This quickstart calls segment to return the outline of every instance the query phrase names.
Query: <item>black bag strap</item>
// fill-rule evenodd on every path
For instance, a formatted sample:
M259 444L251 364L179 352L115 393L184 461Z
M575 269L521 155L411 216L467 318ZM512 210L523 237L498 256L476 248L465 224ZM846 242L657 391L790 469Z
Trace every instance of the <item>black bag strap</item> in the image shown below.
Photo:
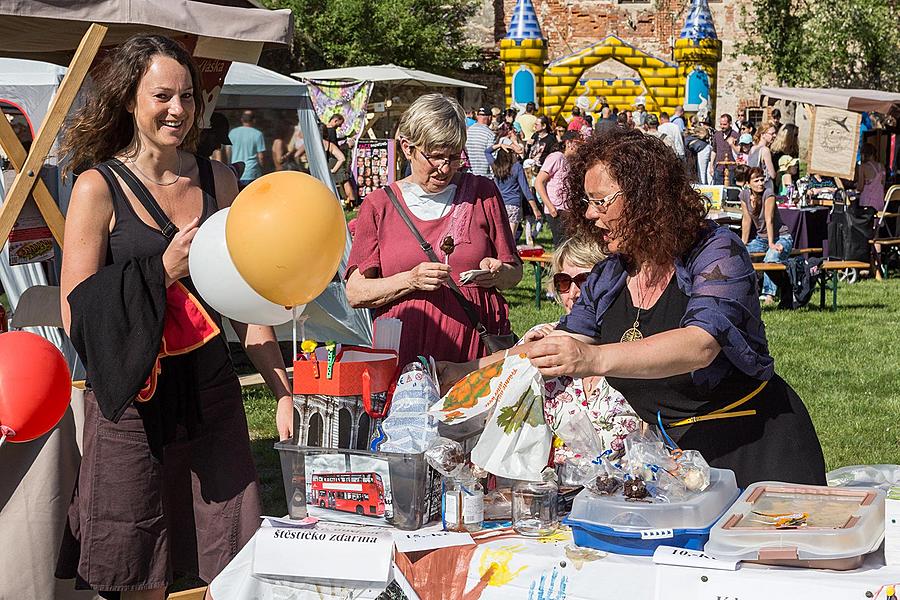
M392 203L430 261L438 263L441 262L436 255L431 245L423 237L411 220L390 186L386 186L384 189ZM481 338L489 334L484 326L480 321L476 308L463 294L451 276L448 280L448 286L461 306L472 325Z
M114 157L102 164L108 165L126 184L154 220L167 240L171 240L179 230L171 221L142 182L119 160Z

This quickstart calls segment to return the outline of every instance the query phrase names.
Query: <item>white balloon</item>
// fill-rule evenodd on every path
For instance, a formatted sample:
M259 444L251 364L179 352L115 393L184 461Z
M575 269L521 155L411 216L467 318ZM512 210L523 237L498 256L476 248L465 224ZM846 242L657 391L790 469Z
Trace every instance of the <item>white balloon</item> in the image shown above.
M210 216L198 230L191 244L189 255L189 269L192 282L203 299L214 309L226 317L245 323L264 325L279 325L292 320L292 310L273 303L261 296L246 283L234 265L227 247L225 233L225 226L229 209L225 208ZM297 306L297 315L302 312L305 306Z

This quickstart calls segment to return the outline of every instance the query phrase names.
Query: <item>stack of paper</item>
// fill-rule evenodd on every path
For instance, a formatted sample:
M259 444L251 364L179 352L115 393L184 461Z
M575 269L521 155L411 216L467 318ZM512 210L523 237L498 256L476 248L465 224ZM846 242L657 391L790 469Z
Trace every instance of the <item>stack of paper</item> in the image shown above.
M885 563L888 565L900 566L900 486L895 486L889 489L887 498L885 502L885 540L884 544L885 552Z

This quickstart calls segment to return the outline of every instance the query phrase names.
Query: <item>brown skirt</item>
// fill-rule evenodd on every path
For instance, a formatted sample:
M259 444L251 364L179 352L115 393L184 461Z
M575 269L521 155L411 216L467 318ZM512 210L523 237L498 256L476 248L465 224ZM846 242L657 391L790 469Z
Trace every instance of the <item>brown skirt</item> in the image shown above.
M183 435L165 447L162 464L152 458L141 418L132 405L117 424L102 417L92 392L85 396L84 452L77 485L69 511L57 569L57 577L64 579L76 578L76 587L110 592L145 590L166 587L179 575L196 575L209 583L238 552L258 528L261 507L258 481L251 451L240 386L233 376L227 383L199 392L204 425L203 435L188 441Z

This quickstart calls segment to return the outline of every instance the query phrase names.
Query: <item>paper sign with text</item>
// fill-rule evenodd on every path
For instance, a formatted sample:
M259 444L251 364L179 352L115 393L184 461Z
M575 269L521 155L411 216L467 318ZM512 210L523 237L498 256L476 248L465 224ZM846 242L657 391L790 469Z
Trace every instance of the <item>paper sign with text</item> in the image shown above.
M388 531L373 527L341 526L337 523L312 529L280 528L261 528L256 535L252 573L256 575L321 582L344 582L351 586L372 583L387 584L390 573L393 545L392 537Z
M653 555L653 563L660 564L704 568L735 571L738 567L740 561L728 560L720 560L708 555L701 551L663 545L657 547Z
M474 541L469 533L459 532L433 531L435 532L394 532L393 536L394 542L399 552L408 552L428 550L457 546L474 545Z

